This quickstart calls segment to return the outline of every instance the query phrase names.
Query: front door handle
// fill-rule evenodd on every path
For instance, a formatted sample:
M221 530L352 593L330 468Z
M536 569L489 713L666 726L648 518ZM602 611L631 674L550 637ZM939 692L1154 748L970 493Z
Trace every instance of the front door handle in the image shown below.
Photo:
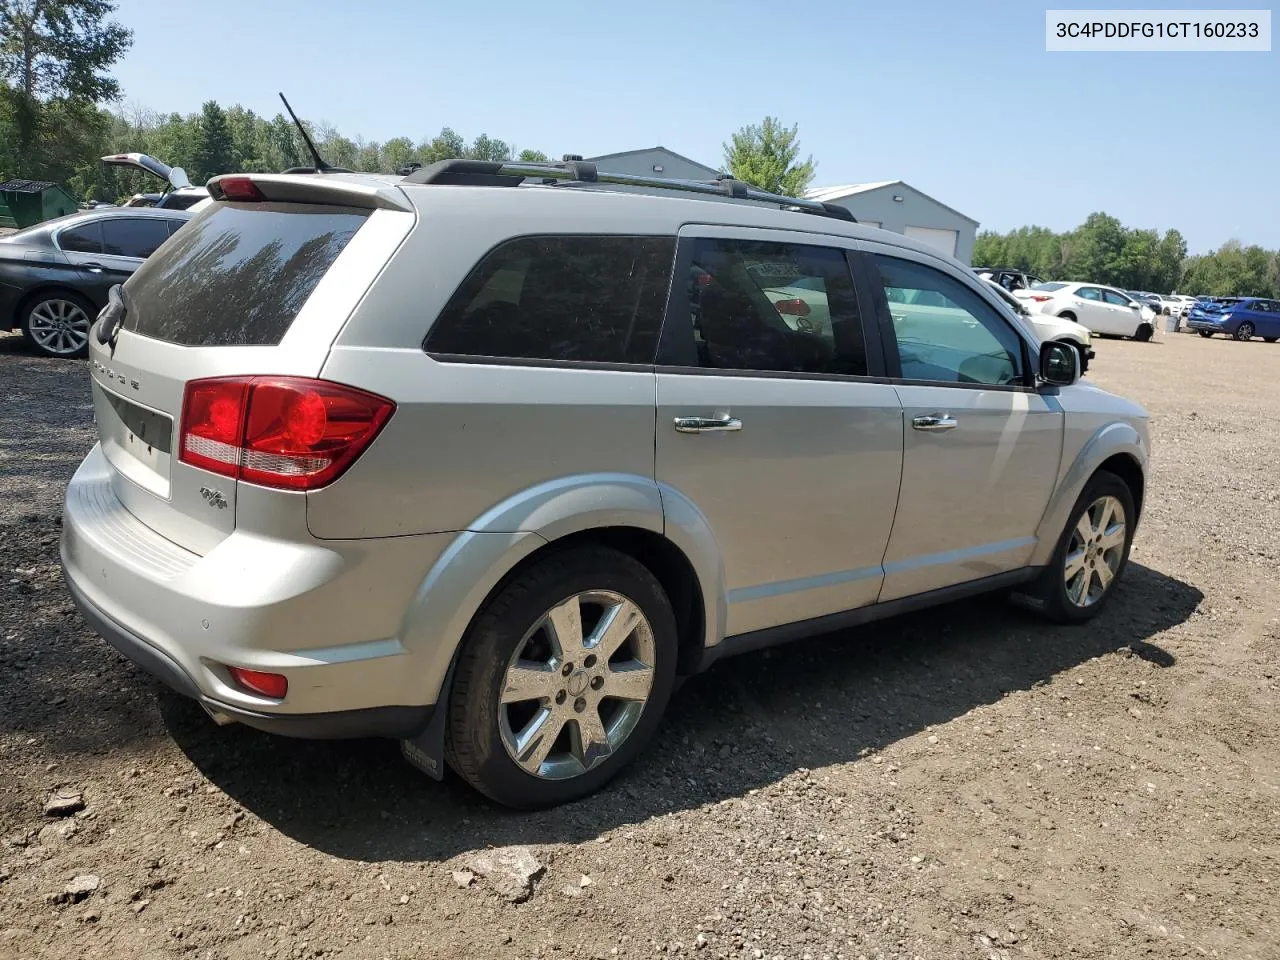
M718 418L694 417L674 417L674 427L677 432L688 433L727 432L741 431L743 425L741 420L726 415Z
M104 268L102 264L94 262L90 262L82 264L83 268L92 273L103 273Z
M927 415L915 417L912 421L913 429L933 432L951 430L958 426L958 421L949 415Z

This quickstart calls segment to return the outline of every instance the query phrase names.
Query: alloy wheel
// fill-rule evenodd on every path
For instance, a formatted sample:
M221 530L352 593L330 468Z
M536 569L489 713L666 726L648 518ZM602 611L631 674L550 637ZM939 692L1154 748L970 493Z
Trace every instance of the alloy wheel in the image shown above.
M1248 341L1253 337L1255 330L1253 323L1245 321L1237 328L1235 335L1235 339L1242 341Z
M1116 497L1108 495L1097 498L1082 514L1072 532L1071 540L1066 553L1063 572L1067 598L1078 607L1088 607L1098 602L1111 586L1123 560L1126 540L1126 520L1124 507Z
M27 325L27 332L36 345L49 354L68 356L73 355L84 349L88 342L91 322L84 310L77 304L68 300L54 298L41 301L30 312Z
M651 693L655 677L656 645L652 627L636 603L613 591L598 590L575 594L544 613L522 640L504 672L500 695L499 724L501 738L510 757L526 772L541 778L558 780L580 776L608 759L634 731Z

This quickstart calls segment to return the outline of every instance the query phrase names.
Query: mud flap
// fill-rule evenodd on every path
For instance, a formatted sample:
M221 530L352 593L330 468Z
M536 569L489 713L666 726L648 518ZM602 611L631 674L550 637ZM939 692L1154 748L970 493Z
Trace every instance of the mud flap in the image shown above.
M438 781L444 781L444 755L445 726L447 721L449 696L457 658L456 654L447 673L430 720L425 729L415 737L400 740L402 756L413 766Z

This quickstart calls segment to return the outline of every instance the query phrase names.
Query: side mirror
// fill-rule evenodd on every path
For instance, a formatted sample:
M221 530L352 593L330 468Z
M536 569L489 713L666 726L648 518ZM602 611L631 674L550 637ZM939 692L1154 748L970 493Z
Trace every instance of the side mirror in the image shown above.
M1069 386L1078 382L1081 376L1081 361L1079 351L1072 345L1059 341L1048 341L1041 344L1039 379L1044 384L1055 386Z

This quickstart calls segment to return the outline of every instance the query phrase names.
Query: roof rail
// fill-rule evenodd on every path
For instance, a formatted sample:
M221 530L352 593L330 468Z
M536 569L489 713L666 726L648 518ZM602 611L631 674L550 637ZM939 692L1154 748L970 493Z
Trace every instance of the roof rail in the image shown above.
M594 163L582 160L575 155L567 155L564 162L554 163L452 159L439 161L408 173L404 178L404 183L457 185L518 186L527 179L562 186L600 184L635 186L776 204L780 207L857 223L852 213L845 207L821 201L780 195L754 188L726 174L709 181L658 178L600 171Z

